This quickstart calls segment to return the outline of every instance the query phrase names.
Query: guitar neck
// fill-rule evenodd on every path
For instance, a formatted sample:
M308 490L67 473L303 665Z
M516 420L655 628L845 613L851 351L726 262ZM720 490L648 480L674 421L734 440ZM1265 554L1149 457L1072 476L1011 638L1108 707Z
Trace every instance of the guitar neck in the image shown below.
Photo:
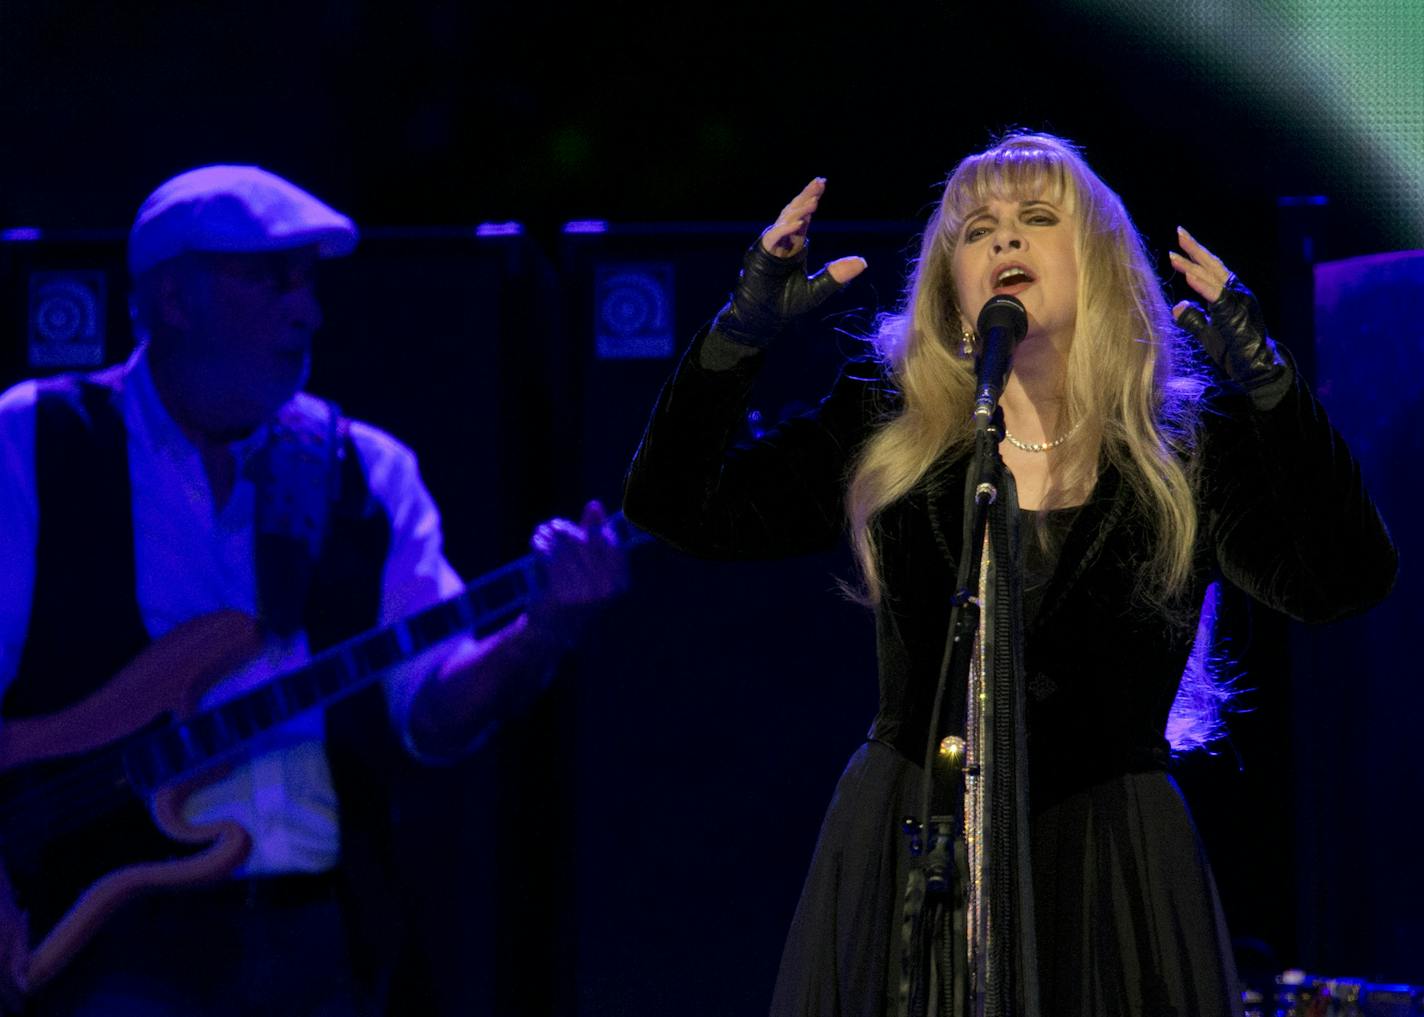
M230 700L189 717L134 737L124 748L125 767L131 784L146 793L232 754L251 741L307 711L330 705L364 688L391 669L462 633L482 633L515 618L528 604L537 579L533 556L526 556L472 582L460 594L407 617L327 649L300 668L277 677Z

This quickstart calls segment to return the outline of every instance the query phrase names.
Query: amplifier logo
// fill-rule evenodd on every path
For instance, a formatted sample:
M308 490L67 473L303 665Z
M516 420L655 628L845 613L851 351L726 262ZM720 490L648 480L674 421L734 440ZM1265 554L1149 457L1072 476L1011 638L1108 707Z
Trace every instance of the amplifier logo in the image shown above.
M29 365L35 368L93 367L104 364L105 342L106 280L104 271L35 272L30 277L28 329L29 337Z
M676 349L673 321L674 268L671 262L658 263L599 264L595 271L595 329L596 355L601 359L671 358Z

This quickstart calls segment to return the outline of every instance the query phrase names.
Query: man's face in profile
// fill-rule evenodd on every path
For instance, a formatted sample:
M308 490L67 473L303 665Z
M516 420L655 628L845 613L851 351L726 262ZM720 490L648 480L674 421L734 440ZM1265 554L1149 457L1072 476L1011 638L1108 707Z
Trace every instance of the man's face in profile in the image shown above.
M314 246L264 253L193 253L185 281L189 319L184 354L226 403L219 415L239 426L253 427L265 421L304 384L309 372L313 336L323 320L314 285L318 255Z

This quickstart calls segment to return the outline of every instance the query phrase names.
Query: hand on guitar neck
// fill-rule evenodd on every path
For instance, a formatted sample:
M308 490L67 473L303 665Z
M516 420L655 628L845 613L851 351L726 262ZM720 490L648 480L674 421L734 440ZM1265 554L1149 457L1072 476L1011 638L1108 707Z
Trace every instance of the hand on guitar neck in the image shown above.
M490 637L450 657L439 673L421 685L412 704L410 727L417 744L434 756L449 756L479 743L502 721L526 708L542 690L561 652L574 644L591 617L591 610L621 592L628 585L625 543L597 501L588 503L578 523L556 518L538 526L530 542L535 578L524 615Z

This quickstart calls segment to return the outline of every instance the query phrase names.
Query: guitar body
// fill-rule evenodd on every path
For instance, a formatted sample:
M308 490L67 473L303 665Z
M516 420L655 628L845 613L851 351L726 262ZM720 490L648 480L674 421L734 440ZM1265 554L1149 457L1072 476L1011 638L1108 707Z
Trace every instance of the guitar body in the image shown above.
M222 611L196 618L166 634L92 695L58 714L9 722L0 728L0 847L20 907L27 915L32 948L27 980L32 989L45 984L83 947L107 918L134 896L156 889L198 885L226 878L244 859L252 847L249 834L233 821L192 826L181 818L189 796L222 772L210 769L161 788L153 797L151 812L147 796L130 782L123 747L150 729L191 715L210 686L257 653L261 639L256 621L237 611ZM6 939L14 930L0 929Z

